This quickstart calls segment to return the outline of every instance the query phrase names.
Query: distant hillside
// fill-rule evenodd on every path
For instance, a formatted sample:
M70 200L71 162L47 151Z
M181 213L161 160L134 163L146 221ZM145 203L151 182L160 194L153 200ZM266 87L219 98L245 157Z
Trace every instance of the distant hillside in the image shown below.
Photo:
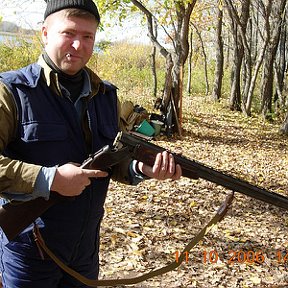
M1 21L0 24L0 30L1 32L16 33L20 33L20 32L24 34L35 34L35 31L30 29L25 29L16 25L17 24L7 21Z

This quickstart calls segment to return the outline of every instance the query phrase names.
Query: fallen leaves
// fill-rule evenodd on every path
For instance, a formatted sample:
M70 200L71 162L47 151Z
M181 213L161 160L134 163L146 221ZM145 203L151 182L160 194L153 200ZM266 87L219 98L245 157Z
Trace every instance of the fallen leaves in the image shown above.
M134 187L112 182L106 204L106 214L103 222L100 252L101 262L101 271L100 278L131 277L167 265L175 260L175 251L181 251L186 245L212 217L229 191L222 187L201 179L197 180L183 178L178 181L164 181L148 180ZM286 285L288 281L288 261L282 261L288 250L287 228L288 224L288 213L282 209L250 198L239 193L235 193L235 198L225 218L205 236L189 254L189 258L177 270L130 287L169 287L174 288L187 287L191 288L222 287L268 287L272 285ZM202 111L199 107L186 107L194 113L184 120L186 132L182 140L172 141L159 137L156 144L201 162L207 165L281 194L288 196L288 144L277 133L278 125L264 124L255 118L246 118L231 112L222 112L218 114L213 110ZM220 258L213 264L208 257L205 265L203 259L205 250L208 256L211 251L216 251ZM261 251L265 261L257 261L256 256ZM250 260L242 263L244 253ZM233 263L228 263L234 252L235 256ZM282 255L281 262L276 251L281 251ZM193 117L198 121L193 121Z

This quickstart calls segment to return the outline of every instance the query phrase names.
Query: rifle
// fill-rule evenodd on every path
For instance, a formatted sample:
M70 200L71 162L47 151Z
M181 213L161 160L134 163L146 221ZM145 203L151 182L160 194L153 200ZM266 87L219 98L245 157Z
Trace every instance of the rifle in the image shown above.
M8 240L12 240L21 232L36 220L40 216L52 206L63 201L71 201L75 200L75 197L62 196L56 192L51 191L50 194L49 201L41 197L28 201L24 202L12 201L5 204L0 208L0 225ZM128 154L128 148L124 148L119 151L115 151L106 145L87 158L80 167L84 169L92 169L105 171L112 167L126 158Z
M179 154L172 153L176 164L180 164L182 171L182 176L194 179L201 178L222 186L235 192L239 192L256 199L288 210L288 198L279 194L251 184L248 182L216 170L201 163L194 160L191 160ZM129 148L129 153L133 156L131 157L148 165L153 165L157 153L167 150L154 144L143 140L139 137L135 137L130 134L120 132L116 138L114 145L121 147L121 146Z
M163 148L134 135L130 133L119 132L114 142L113 147L106 146L89 157L81 166L82 168L91 169L107 170L115 165L125 159L130 158L140 161L150 166L153 166L157 153L167 150ZM233 191L236 191L262 201L288 210L288 198L284 196L257 186L253 185L248 182L216 170L201 163L187 158L177 153L170 152L174 155L175 163L180 165L182 169L182 176L194 179L201 178L222 186ZM11 240L53 205L70 197L65 197L53 192L47 202L42 198L38 198L27 202L23 202L17 206L11 203L7 203L0 208L0 226L3 230L9 240Z

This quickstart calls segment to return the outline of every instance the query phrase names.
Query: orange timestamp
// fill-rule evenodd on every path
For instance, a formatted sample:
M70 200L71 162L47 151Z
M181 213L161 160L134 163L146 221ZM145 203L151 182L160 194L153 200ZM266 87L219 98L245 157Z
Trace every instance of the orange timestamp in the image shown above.
M241 264L245 263L246 264L260 264L264 263L268 256L264 254L262 250L255 251L251 250L246 251L242 250L230 250L224 257L228 265L232 265L237 263ZM215 264L220 260L223 262L218 253L217 250L204 250L201 252L202 262L205 264ZM286 251L277 250L273 253L273 259L269 260L274 260L279 264L283 264L288 263L288 252ZM184 254L185 259L185 263L189 263L189 252L184 250L182 258ZM178 250L175 253L175 260L177 264L179 262L179 258L181 254Z

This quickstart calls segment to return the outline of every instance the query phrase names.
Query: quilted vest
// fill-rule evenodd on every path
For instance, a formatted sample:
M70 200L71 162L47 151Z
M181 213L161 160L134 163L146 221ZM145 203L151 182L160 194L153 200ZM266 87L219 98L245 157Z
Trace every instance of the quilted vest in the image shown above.
M90 99L87 104L87 116L92 136L91 151L88 151L80 121L73 103L68 98L57 95L51 91L41 76L41 67L35 63L16 71L1 73L1 79L13 93L18 111L18 125L17 136L8 146L3 154L11 158L47 167L56 165L60 165L70 162L82 163L91 152L96 151L107 144L111 145L118 131L118 121L116 87L109 83L104 83L105 89ZM94 179L89 187L79 196L75 200L65 201L56 205L51 208L37 220L44 238L49 247L68 263L85 251L80 249L84 242L85 247L95 246L95 238L99 238L98 231L103 214L103 207L110 178ZM30 226L26 232L31 230Z

